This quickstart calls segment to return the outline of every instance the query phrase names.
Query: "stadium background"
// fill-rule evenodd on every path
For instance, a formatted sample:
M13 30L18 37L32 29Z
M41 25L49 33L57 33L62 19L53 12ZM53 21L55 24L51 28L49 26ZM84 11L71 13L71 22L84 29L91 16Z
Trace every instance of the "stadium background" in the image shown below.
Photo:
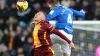
M34 14L42 9L47 10L45 11L49 12L49 9L45 0L28 0L29 4L29 7L27 11L23 12L18 12L15 5L17 0L0 0L0 56L28 56L29 52L31 48L32 42L32 29L29 25L31 21L34 16ZM98 32L82 30L75 29L73 35L74 33L74 38L73 40L76 45L76 49L74 50L72 50L72 56L95 56L95 50L98 45L99 47L100 42L99 37L100 39L100 32ZM82 21L87 20L96 21L100 20L100 0L71 0L71 4L70 6L75 9L78 10L84 9L86 12L86 17L82 19L78 18L80 17L75 17L75 20L78 21ZM60 56L58 53L56 56Z

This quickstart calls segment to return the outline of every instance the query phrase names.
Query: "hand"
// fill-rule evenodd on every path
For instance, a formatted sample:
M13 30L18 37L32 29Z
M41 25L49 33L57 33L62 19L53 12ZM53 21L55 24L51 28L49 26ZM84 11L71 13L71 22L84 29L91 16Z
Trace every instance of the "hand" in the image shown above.
M81 10L79 11L82 12L85 14L86 13L83 9Z
M72 49L75 49L75 46L73 42L72 42L69 44Z

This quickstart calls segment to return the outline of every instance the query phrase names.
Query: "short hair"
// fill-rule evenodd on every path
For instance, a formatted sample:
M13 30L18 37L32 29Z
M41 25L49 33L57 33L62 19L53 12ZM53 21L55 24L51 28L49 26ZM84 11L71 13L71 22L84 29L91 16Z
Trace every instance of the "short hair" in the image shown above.
M59 3L59 0L50 0L50 4L51 4L55 5Z

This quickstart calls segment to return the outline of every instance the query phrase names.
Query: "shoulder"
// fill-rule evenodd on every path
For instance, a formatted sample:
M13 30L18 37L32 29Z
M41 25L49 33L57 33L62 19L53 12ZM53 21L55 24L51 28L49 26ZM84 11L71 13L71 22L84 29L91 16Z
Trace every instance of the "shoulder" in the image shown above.
M41 21L41 25L45 26L49 24L49 22L47 21Z
M75 9L71 8L67 8L72 11Z
M47 21L45 21L44 25L49 25L51 24Z
M45 21L44 26L45 28L49 28L51 26L49 22L47 21Z
M73 15L74 9L72 8L68 8L68 11L72 13Z

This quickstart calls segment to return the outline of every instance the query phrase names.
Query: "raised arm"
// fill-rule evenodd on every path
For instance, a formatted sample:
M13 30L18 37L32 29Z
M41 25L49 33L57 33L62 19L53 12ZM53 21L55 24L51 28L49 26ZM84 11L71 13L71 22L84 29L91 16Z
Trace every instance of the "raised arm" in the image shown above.
M45 26L46 30L59 36L63 39L66 40L70 45L71 42L66 36L61 33L56 29L49 24L45 24Z
M52 9L48 15L47 14L46 20L49 21L53 19L60 13L60 9L59 8L56 8Z
M74 16L78 16L84 18L85 16L85 11L83 10L79 11L72 9L73 11Z
M68 42L71 48L75 49L75 46L73 42L69 40L66 36L61 33L56 29L49 24L45 24L45 26L46 30L59 36L63 39Z

